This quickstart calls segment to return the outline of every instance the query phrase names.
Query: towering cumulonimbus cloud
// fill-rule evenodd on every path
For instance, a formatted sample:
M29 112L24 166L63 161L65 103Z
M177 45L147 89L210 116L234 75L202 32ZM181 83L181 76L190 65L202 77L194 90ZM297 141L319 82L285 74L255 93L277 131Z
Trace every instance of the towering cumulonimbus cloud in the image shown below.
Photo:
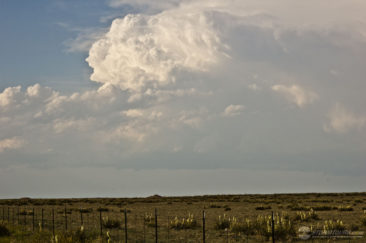
M133 15L128 15L121 19L117 19L113 21L109 31L105 36L93 44L89 52L89 56L86 60L93 69L91 80L103 83L111 83L123 89L132 92L140 92L145 89L151 87L153 88L160 87L175 81L175 73L180 71L199 72L208 71L210 67L218 63L223 50L218 35L215 31L209 18L206 14L201 12L193 13L176 12L176 14L169 12L164 12L155 16Z

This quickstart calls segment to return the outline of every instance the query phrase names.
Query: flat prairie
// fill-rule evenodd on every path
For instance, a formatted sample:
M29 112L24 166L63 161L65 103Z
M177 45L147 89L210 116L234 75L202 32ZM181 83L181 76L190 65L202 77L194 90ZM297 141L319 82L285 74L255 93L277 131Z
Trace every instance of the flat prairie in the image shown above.
M158 235L158 242L202 242L204 237L207 242L272 242L271 234L272 226L272 211L274 216L275 236L277 242L299 241L299 229L304 225L313 231L356 232L358 237L340 236L336 234L323 239L314 237L311 242L366 242L366 238L362 234L366 229L366 193L301 193L297 194L256 194L234 195L213 195L174 197L155 195L142 198L79 198L45 199L26 198L16 199L0 199L0 219L3 225L9 228L11 235L6 237L0 237L0 242L46 242L54 239L54 235L58 236L58 242L109 242L125 242L126 230L128 235L128 240L132 242L155 242L156 231ZM203 211L206 217L203 221ZM206 232L203 236L203 226Z

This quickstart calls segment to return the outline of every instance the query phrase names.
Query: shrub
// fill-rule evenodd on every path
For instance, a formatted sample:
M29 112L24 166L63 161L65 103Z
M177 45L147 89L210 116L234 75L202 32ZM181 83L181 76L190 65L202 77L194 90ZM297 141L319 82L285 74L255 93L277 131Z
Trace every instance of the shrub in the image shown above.
M180 218L176 217L170 223L170 227L177 230L186 229L192 229L197 227L198 225L197 221L192 214L189 213L187 218L183 218L179 219Z
M152 214L147 214L146 212L144 218L144 222L147 226L152 227L156 226L155 225L155 220Z
M349 206L339 206L338 209L340 211L353 211L353 208L352 207L348 205Z
M220 208L223 206L220 205L212 204L211 203L210 208Z
M284 241L287 240L292 237L296 236L296 231L294 226L289 219L284 218L286 217L281 216L277 213L274 217L274 221L275 239ZM271 238L272 232L272 220L271 216L258 216L256 220L255 225L254 227L257 233L263 236L267 239Z
M107 212L110 210L108 208L98 207L97 210L99 212Z
M313 209L311 208L309 212L307 213L299 211L295 217L294 220L298 221L307 222L311 220L317 220L321 219L319 217Z
M230 230L235 233L242 233L246 235L253 235L255 231L253 225L253 223L248 219L243 220L245 221L239 221L235 218L233 218L233 219L230 226Z
M231 217L226 217L225 213L223 217L219 216L218 220L217 220L215 225L215 229L220 230L222 230L230 228L231 223L232 219L229 218Z
M93 209L91 208L80 208L79 211L81 213L92 213Z
M353 231L358 231L359 230L359 226L354 224L353 223L350 227L350 230Z
M326 220L324 223L323 229L325 232L334 231L342 231L346 229L346 228L343 222L340 220L332 221L334 220Z
M312 207L315 211L329 211L333 209L333 207L325 205L320 205Z
M115 219L111 219L107 217L103 219L103 226L108 229L119 228L121 226L121 222L120 221Z
M2 224L0 224L0 237L10 236L10 232L6 226Z
M31 210L23 210L25 209L19 211L19 215L33 215L33 211Z
M259 206L254 209L256 210L264 210L271 209L271 206Z
M311 208L307 206L297 205L299 204L295 204L291 205L288 205L287 208L288 208L292 211L310 211Z
M76 230L73 236L73 241L75 242L79 242L83 243L86 242L87 236L84 230L84 227L82 226L81 225L80 229Z

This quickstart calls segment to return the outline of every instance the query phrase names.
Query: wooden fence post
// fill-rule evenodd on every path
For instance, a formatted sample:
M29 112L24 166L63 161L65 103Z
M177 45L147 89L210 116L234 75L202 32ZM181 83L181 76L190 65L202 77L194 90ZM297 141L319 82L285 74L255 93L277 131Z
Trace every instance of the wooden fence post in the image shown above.
M168 243L169 243L170 239L170 219L168 215L167 229L167 234L168 232L167 239Z
M54 212L54 208L52 208L52 229L53 237L55 237L55 223Z
M102 210L101 207L99 213L100 211L100 216L99 214L100 218L99 216L100 220L100 234L102 237L102 232L103 234L102 229Z
M65 230L66 232L68 228L67 227L67 213L66 204L64 209L65 219Z
M274 219L274 214L272 210L272 219L271 217L272 225L272 243L275 243L275 234Z
M83 213L81 208L80 210L80 219L81 225L82 227L84 223L83 222Z
M10 222L10 209L8 205L7 209L7 213L8 215L7 220L9 224Z
M27 210L25 208L24 210L24 223L25 227L27 223L26 219L27 217L26 218L27 214Z
M145 221L145 217L143 217L143 243L147 242L146 241L146 230Z
M158 219L157 210L155 207L155 243L158 243Z
M43 231L44 225L44 210L42 207L41 212L41 227Z
M32 212L32 230L34 233L35 225L35 211L33 207Z
M202 230L203 236L202 234L203 239L203 243L207 242L206 241L205 228L205 219L206 217L205 212L203 209L202 220Z

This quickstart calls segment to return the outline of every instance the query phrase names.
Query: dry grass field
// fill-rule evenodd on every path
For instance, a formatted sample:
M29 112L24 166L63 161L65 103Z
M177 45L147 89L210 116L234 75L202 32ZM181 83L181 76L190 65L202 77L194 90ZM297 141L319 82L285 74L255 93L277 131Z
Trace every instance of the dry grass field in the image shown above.
M298 229L302 226L308 226L313 229L361 232L366 231L366 193L310 193L306 194L235 195L221 195L178 197L162 197L157 195L145 198L96 198L74 199L34 199L26 198L18 199L0 200L0 218L3 227L9 229L10 236L2 235L0 242L109 242L125 242L125 221L124 212L127 211L127 229L129 242L155 242L155 208L157 213L158 231L158 242L202 242L203 235L202 230L203 226L202 215L205 210L205 232L206 242L271 242L271 213L274 212L276 242L298 241ZM324 239L312 239L307 242L366 242L365 235L361 238L350 238L342 239L335 237Z

